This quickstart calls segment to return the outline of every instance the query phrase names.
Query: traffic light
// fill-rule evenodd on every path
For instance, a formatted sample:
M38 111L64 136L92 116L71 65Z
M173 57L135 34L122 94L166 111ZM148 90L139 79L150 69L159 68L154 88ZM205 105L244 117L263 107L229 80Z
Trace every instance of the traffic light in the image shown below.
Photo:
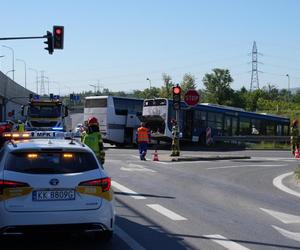
M180 110L181 94L181 88L178 84L172 88L173 100L173 109L176 110Z
M74 94L70 94L70 100L73 101L74 99Z
M64 37L64 26L53 26L53 37L54 45L54 49L63 49Z
M51 54L53 53L53 36L51 32L47 31L47 35L43 37L47 38L47 41L43 42L49 46L45 47L46 51L47 49L50 55Z

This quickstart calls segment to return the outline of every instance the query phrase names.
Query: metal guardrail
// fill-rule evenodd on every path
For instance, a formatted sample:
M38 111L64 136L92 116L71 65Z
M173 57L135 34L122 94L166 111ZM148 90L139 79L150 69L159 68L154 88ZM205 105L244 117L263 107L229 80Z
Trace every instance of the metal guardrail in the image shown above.
M213 141L215 142L220 141L224 142L225 141L231 141L248 142L260 142L264 141L279 142L290 142L290 136L213 136Z

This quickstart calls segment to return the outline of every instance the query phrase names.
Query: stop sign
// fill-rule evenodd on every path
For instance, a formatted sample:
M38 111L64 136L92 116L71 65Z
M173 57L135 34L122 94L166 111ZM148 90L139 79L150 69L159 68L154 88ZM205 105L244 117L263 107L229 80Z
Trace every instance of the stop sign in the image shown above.
M199 95L198 91L194 90L195 89L191 89L187 91L184 96L184 101L185 101L187 105L192 106L193 106L197 105L200 99L200 95Z

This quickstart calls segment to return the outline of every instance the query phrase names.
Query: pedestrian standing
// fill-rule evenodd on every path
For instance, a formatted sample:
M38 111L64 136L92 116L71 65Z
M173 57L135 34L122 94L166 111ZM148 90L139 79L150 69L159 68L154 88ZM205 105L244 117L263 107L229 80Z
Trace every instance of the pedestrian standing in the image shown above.
M105 161L105 155L103 143L102 136L99 130L99 125L98 121L95 117L91 117L93 118L88 119L88 125L86 133L84 134L82 138L82 142L92 149L93 151L96 155L98 159L101 163L103 165Z
M172 137L173 135L172 142L172 152L170 156L178 156L180 155L179 138L179 128L176 120L174 119L171 121L173 126L172 127Z
M299 137L298 120L296 119L294 119L292 123L291 129L290 134L291 132L291 146L292 154L295 155L295 153L296 147L299 151Z
M137 141L139 150L140 160L142 160L146 161L146 157L149 140L149 132L148 128L146 128L144 123L141 123L140 127L137 130Z

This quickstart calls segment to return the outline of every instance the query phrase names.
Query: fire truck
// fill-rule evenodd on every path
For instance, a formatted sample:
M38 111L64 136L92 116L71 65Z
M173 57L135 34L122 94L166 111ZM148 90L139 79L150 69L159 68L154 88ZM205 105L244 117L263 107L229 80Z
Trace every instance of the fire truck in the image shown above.
M25 118L25 126L27 131L39 130L50 131L52 130L57 131L66 131L66 118L68 115L68 108L63 103L60 99L60 97L51 93L49 97L41 97L37 95L30 95L28 104L22 107L22 114Z

